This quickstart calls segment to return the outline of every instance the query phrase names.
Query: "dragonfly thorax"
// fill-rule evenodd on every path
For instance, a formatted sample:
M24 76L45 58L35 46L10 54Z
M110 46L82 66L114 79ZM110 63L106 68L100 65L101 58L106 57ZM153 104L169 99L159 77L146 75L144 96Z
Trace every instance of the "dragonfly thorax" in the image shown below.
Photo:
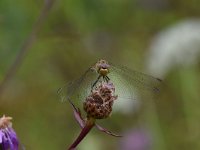
M101 76L107 76L107 75L109 72L110 71L106 68L100 68L98 72Z

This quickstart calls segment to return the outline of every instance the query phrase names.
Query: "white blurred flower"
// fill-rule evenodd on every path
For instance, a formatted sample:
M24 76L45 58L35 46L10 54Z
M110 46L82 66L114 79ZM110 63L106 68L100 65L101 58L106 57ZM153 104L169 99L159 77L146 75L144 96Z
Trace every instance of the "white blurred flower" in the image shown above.
M165 30L160 33L154 38L150 47L150 51L148 55L147 62L147 68L151 74L153 74L159 77L164 77L167 73L173 66L182 65L188 65L197 63L198 59L200 56L200 20L191 19L189 20L183 21Z

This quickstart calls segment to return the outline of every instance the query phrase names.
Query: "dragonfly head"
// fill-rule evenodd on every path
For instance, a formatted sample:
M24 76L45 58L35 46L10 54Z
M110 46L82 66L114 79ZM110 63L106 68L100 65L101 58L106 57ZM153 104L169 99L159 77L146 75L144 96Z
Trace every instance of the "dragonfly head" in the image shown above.
M110 66L106 60L100 59L102 60L99 60L96 64L96 68L98 73L102 76L106 76L109 72L109 70Z

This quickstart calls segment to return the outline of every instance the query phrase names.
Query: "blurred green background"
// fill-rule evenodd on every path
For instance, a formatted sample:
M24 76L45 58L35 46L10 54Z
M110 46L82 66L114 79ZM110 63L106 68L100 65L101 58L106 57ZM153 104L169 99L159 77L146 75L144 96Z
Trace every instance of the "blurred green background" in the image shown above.
M169 70L163 69L166 73L157 74L155 68L153 72L148 65L151 60L155 61L160 56L152 57L152 44L156 44L155 38L159 33L168 29L174 26L181 21L190 19L197 20L200 16L200 2L197 0L126 0L53 0L55 1L47 0L43 1L37 0L20 0L16 1L10 0L0 0L0 80L3 82L9 69L22 49L26 50L25 56L21 58L16 70L9 79L3 86L1 93L0 106L0 115L6 114L13 117L13 126L16 131L21 142L27 150L53 150L66 149L70 145L80 132L80 128L75 120L71 109L68 103L61 103L57 94L57 89L69 81L77 78L92 64L100 58L103 58L116 64L120 64L136 70L154 75L164 80L164 85L158 99L155 103L148 103L149 106L140 113L132 113L125 117L115 113L110 119L99 121L108 128L118 133L131 130L138 127L147 129L151 134L152 144L150 149L157 150L200 150L200 79L200 67L199 54L195 53L195 58L192 57L192 63L183 64L187 61L187 57L177 65L177 63L172 64ZM121 138L110 137L93 129L89 134L77 148L81 150L86 150L120 149ZM177 55L181 57L186 51L188 58L193 48L188 47L187 51L179 50L184 48L178 42L174 41L177 45ZM191 33L189 28L185 35L181 37L182 30L173 35L182 41L182 37L187 39L187 34ZM161 48L159 54L167 55L164 51L171 42L165 41L166 45ZM33 31L36 34L34 39L29 43L27 41ZM43 17L37 22L42 11ZM196 52L200 51L200 47L198 44ZM174 57L172 53L168 62ZM125 126L130 123L130 129ZM27 43L28 46L24 48Z

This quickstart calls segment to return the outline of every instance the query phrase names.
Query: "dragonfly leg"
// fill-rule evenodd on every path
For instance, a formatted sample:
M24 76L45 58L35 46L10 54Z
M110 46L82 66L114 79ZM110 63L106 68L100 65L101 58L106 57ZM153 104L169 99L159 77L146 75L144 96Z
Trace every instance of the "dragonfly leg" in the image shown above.
M103 76L103 82L107 81L106 80L105 76Z
M107 76L105 76L105 79L108 84L108 81L111 79Z
M92 91L95 85L96 85L99 80L101 76L100 74L97 79L92 85L91 89Z

